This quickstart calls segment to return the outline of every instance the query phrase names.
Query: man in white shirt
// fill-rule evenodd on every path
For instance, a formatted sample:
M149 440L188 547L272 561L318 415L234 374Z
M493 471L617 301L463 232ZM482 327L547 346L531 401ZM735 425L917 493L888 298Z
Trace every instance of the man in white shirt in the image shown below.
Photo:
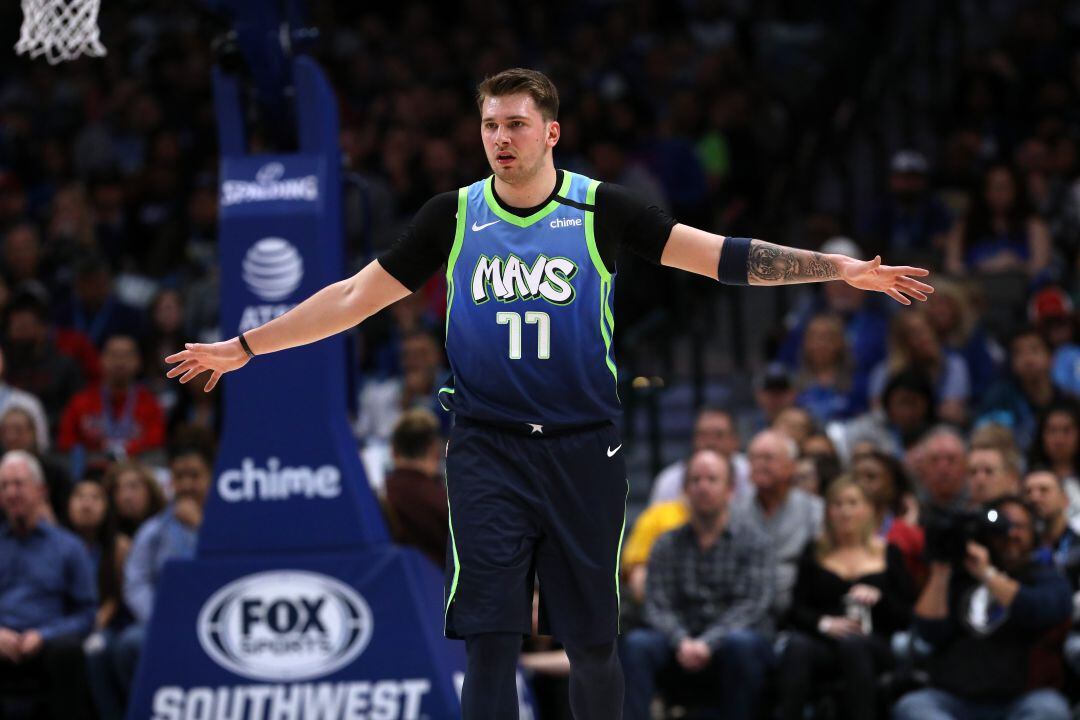
M712 450L730 459L735 472L733 487L733 501L737 502L750 492L749 466L745 455L739 452L740 440L733 416L726 410L712 407L703 409L698 415L695 423L692 442L692 453L704 450ZM669 465L659 473L654 481L649 501L649 505L676 500L681 497L686 470L686 461L682 459Z

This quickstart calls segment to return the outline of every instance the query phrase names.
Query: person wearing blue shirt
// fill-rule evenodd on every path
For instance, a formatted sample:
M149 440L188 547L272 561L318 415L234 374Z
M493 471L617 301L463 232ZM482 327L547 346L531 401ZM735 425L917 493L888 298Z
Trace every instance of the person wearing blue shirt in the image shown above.
M87 665L94 699L101 720L121 720L132 685L147 626L153 612L156 588L167 560L194 558L206 499L212 479L213 457L208 448L192 445L172 449L169 469L174 499L165 509L145 522L136 534L124 568L123 594L125 603L135 618L133 623L87 652Z
M92 628L97 607L97 591L91 557L78 537L46 520L46 487L41 466L33 455L23 450L11 450L0 459L0 499L7 521L0 526L0 713L4 713L3 697L34 686L40 687L37 697L30 696L28 704L45 705L49 717L68 720L82 717L80 686L72 680L72 668L80 661L79 642Z

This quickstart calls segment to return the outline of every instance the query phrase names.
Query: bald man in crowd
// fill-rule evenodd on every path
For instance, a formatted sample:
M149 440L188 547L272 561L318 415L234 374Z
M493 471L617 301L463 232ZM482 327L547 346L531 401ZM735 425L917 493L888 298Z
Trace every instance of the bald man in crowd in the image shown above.
M735 505L734 513L770 536L778 565L774 614L778 618L788 610L795 581L798 560L807 543L818 537L823 524L824 506L822 499L794 486L798 447L794 440L782 432L770 429L757 434L750 443L747 455L749 461L752 492L748 497Z

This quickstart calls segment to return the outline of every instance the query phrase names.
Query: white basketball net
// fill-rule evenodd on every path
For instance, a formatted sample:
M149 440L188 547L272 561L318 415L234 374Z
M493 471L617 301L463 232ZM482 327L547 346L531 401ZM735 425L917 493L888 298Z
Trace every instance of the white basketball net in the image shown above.
M21 0L24 17L19 40L15 47L17 53L30 55L35 58L43 56L52 64L74 59L84 54L101 57L107 53L100 41L97 20L100 0Z

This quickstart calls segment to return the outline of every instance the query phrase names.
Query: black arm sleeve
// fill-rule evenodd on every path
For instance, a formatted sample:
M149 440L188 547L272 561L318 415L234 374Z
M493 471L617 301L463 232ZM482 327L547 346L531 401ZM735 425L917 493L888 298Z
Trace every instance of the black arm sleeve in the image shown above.
M650 204L635 193L620 185L602 182L597 188L596 199L596 240L599 253L609 271L614 271L616 254L621 247L625 247L652 263L659 264L666 243L676 220L658 206Z
M418 290L436 272L446 263L453 244L456 227L456 218L458 195L457 191L450 191L435 196L423 205L412 221L393 243L378 259L381 266L392 276L412 291Z

